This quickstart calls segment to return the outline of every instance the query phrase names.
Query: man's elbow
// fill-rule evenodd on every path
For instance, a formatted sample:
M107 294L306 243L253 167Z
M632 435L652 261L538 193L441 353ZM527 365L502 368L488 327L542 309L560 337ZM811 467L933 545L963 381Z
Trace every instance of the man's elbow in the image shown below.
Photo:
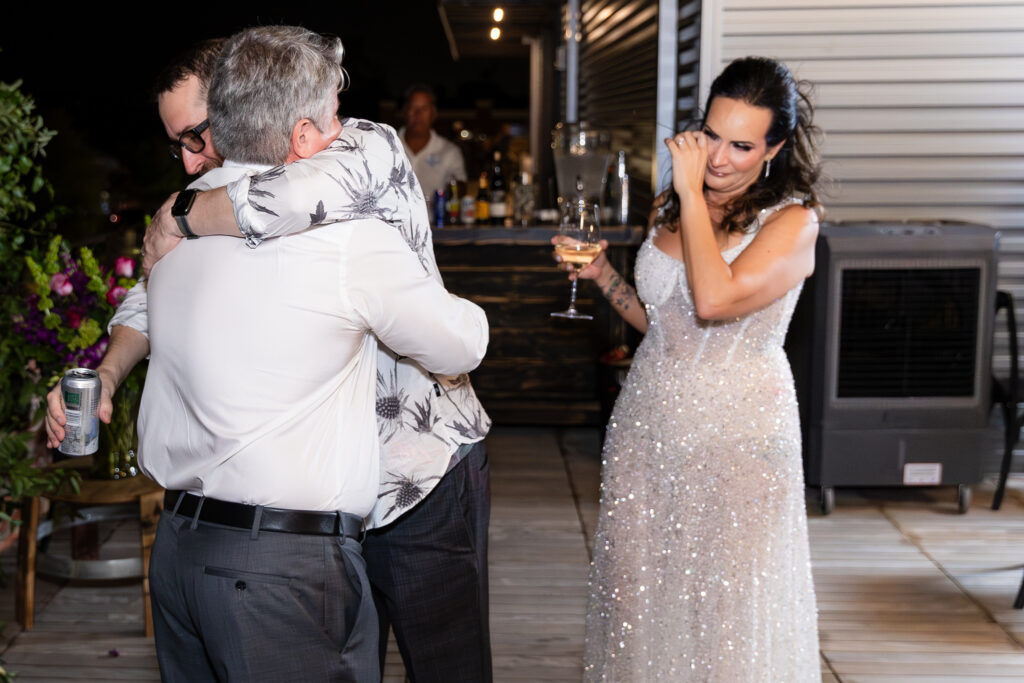
M456 352L443 359L439 359L443 367L434 368L430 369L438 374L449 375L457 375L470 372L478 367L486 355L489 339L489 327L485 316L481 310L479 317L473 324L463 326L463 333L457 337L451 347Z

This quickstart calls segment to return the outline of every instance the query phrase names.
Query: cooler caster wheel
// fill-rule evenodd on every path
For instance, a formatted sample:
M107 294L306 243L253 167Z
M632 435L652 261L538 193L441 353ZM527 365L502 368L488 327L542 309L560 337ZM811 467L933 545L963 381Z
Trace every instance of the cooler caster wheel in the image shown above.
M970 485L961 484L957 486L958 508L959 514L966 514L969 510L972 498L972 493Z
M833 487L827 487L823 486L820 490L820 507L823 515L829 515L834 510L835 496Z

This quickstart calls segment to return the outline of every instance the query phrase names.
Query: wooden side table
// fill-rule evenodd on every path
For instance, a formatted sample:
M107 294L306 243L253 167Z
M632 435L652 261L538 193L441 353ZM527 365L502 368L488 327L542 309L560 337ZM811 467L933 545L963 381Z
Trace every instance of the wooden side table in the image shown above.
M88 522L137 516L140 524L141 573L136 558L108 560L59 560L51 565L56 568L42 572L68 578L128 578L141 575L146 637L154 635L148 574L150 556L160 512L163 505L163 488L144 475L118 480L98 480L85 477L93 465L91 456L59 462L55 467L79 470L83 475L78 494L66 485L56 492L42 496L53 502L63 502L82 508L83 518L72 521L71 526ZM47 523L40 531L40 501L38 497L26 498L23 510L23 522L19 535L18 552L16 618L25 630L32 630L34 622L34 596L38 540L52 532Z

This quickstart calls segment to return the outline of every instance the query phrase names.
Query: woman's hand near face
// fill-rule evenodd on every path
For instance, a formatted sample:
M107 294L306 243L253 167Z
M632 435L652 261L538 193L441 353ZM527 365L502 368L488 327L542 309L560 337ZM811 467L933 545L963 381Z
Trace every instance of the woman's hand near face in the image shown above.
M694 198L703 196L704 179L707 166L708 152L707 136L698 131L690 131L677 134L674 138L667 138L665 142L672 158L673 186L679 196L682 203L691 202Z

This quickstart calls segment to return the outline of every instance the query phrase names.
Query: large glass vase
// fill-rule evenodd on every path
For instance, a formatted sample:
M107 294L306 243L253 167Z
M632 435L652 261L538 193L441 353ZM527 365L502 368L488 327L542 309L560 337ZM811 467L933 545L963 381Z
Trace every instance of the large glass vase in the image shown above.
M145 370L137 367L114 394L113 407L110 424L100 423L99 448L94 455L93 478L113 480L133 477L140 473L137 461L138 439L137 423Z

